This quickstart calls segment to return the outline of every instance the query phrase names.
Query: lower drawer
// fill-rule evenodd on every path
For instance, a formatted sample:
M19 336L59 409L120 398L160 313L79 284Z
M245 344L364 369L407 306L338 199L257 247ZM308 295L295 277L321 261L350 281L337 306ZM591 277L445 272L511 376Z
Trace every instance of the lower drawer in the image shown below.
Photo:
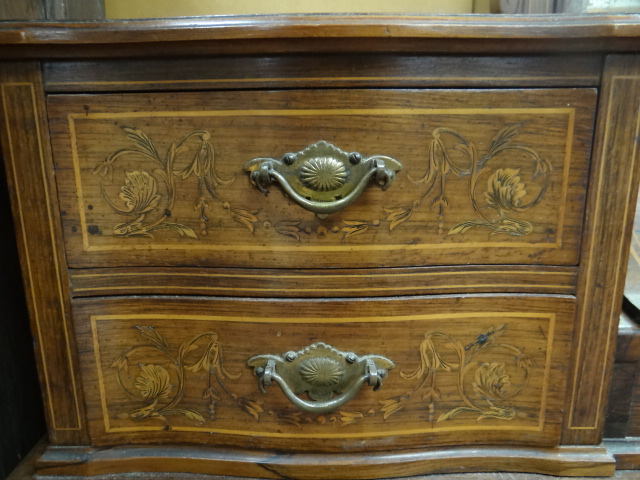
M547 296L484 295L344 300L251 300L141 297L77 300L74 311L92 441L95 446L156 443L190 443L312 451L360 451L438 445L486 444L557 445L561 426L575 305L573 297Z

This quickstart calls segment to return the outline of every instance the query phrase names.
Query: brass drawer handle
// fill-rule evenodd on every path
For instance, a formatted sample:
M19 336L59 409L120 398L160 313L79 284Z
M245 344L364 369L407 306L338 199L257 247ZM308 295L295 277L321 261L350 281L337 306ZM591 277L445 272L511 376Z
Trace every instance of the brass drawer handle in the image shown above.
M342 406L354 398L365 383L373 387L374 392L380 388L390 369L396 365L386 357L378 355L357 356L354 352L342 352L327 344L320 342L311 345L298 352L290 351L281 356L268 354L254 356L248 360L248 365L254 368L254 373L258 377L260 390L266 394L265 386L271 386L275 380L285 395L295 406L304 411L318 414L330 412ZM311 401L304 400L297 396L306 392Z
M269 158L256 158L245 163L244 170L248 172L253 185L267 196L269 192L267 187L276 181L291 199L304 208L319 215L325 215L339 211L354 202L372 179L385 191L392 183L396 175L402 168L401 163L391 157L376 155L365 158L358 152L348 153L325 141L320 141L297 153L287 153L281 159Z

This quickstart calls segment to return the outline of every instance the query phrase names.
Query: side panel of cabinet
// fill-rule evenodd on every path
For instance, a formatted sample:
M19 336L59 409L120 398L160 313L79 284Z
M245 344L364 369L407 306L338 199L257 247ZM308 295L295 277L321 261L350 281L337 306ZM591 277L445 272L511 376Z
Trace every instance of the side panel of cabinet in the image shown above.
M85 437L84 409L80 383L76 376L77 364L74 339L70 325L68 282L61 233L56 188L53 178L53 171L39 65L35 63L22 64L3 64L0 69L0 96L2 103L2 145L11 195L24 281L28 301L47 419L52 442L59 444L83 444Z
M640 132L640 56L611 56L607 58L599 106L584 237L578 283L578 304L577 327L574 351L571 363L573 370L570 386L563 442L567 444L596 444L601 441L610 375L615 349L617 328L621 306L640 170L638 155Z

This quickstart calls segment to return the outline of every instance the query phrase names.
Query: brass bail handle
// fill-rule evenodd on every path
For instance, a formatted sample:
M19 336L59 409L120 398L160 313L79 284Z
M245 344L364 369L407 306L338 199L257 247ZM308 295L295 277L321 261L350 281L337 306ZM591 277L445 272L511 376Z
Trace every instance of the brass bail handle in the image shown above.
M245 163L244 170L249 174L252 184L267 196L269 192L268 187L276 182L291 199L304 208L319 215L325 215L339 211L356 201L372 179L383 191L390 187L402 166L400 162L388 156L375 155L364 158L359 152L348 153L325 141L320 141L296 153L287 153L280 158L256 158Z
M277 383L289 401L302 411L318 414L330 412L344 405L354 398L365 384L372 386L374 391L380 388L390 369L396 365L386 357L379 355L358 356L352 352L342 352L320 341L298 352L290 351L283 355L259 355L248 359L248 365L253 367L262 392L266 393L266 387ZM298 396L306 393L310 400L306 400Z

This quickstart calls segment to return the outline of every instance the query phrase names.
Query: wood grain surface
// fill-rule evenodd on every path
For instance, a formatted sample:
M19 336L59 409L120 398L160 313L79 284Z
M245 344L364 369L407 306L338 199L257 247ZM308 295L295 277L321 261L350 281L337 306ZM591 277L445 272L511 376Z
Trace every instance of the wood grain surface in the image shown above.
M604 16L489 16L483 15L448 17L352 15L309 16L232 16L219 18L88 23L75 22L27 24L23 23L5 24L0 30L0 54L8 59L43 58L167 57L306 52L416 52L432 54L533 54L567 52L637 52L637 39L640 34L636 17L632 15Z
M32 329L49 431L52 442L62 444L74 444L86 442L82 388L76 376L77 366L74 337L68 324L70 305L67 274L59 227L59 215L44 108L44 100L39 65L34 63L18 64L5 63L0 70L0 83L3 113L2 118L2 144L12 200L12 204Z
M395 449L431 445L506 443L524 445L554 445L559 439L566 370L575 301L569 296L487 296L328 300L198 300L140 297L133 299L89 299L76 301L74 310L84 383L96 386L87 392L88 417L94 446L128 443L186 442L317 451L354 451L387 449L391 441ZM258 381L246 363L252 356L297 351L321 341L343 351L387 356L396 364L378 393L364 387L357 397L336 411L321 415L303 412L292 405L274 385L263 395L258 388ZM145 385L154 385L153 395Z
M276 269L182 268L178 269L159 267L72 269L69 274L72 297L108 296L125 294L166 294L291 297L334 297L410 295L460 292L471 293L559 293L574 296L578 267L519 266L449 266L445 267L427 267L364 269L352 270L344 269L320 270L294 269L287 271Z
M572 39L633 38L640 35L635 15L562 16L483 15L465 16L383 15L335 15L327 16L313 15L234 16L199 18L161 19L98 23L10 23L3 26L0 37L0 42L5 44L28 43L44 43L75 44L95 42L106 43L202 40L212 39L267 38L298 38L319 37L325 39L333 37L362 38L388 37L411 38L527 39L531 44L537 39ZM19 30L23 31L20 42L14 32ZM509 47L502 44L503 51Z
M43 59L44 63L4 63L0 71L3 113L2 136L52 444L38 462L41 475L210 474L319 479L350 479L461 471L525 471L561 475L611 475L615 464L601 442L626 259L640 170L636 162L640 129L640 56L607 53L637 51L640 28L636 17L446 17L394 16L270 17L112 23L3 24L0 28L0 56ZM277 162L309 147L328 150L291 176L309 197L347 181L356 169L343 175L332 158L378 157L404 165L387 191L371 185L348 208L324 217L305 210L273 183L268 197L259 191L265 175L248 175L243 166L253 158ZM320 341L338 349L286 374L316 386L299 396L320 402L345 391L335 386L347 372L350 355L381 355L396 363L377 392L365 385L349 402L328 413L299 411L276 384L260 393L259 380L270 376L246 365L254 355L270 355L282 363L324 349ZM330 183L312 192L315 164L330 165ZM637 457L628 449L618 456L631 466Z
M636 164L638 151L637 137L640 131L640 59L635 56L610 56L607 61L599 108L602 113L599 117L597 128L585 230L585 240L582 247L580 276L578 286L578 319L569 402L564 443L600 443L611 368L615 349L615 341L621 305L640 171ZM614 160L617 168L609 168Z
M221 478L254 477L280 479L298 478L308 480L323 480L329 472L332 477L343 480L349 480L417 475L450 472L458 475L428 477L440 480L450 479L465 480L468 474L460 474L461 464L465 465L464 472L486 472L499 471L499 478L521 479L512 473L524 470L550 475L595 476L613 476L615 464L613 458L601 447L584 447L528 448L508 447L497 449L486 447L439 449L403 452L392 454L344 454L333 456L318 454L295 454L279 455L271 452L245 451L234 453L198 447L149 447L101 449L49 449L38 463L38 470L47 474L57 475L66 480L68 475L94 475L101 480L106 472L118 471L122 478L201 480L220 479L209 475L213 472L231 476ZM479 480L493 477L469 475L470 479ZM533 474L522 479L531 480L540 478ZM195 472L202 475L193 475L185 472ZM153 473L140 474L140 470ZM638 478L631 475L625 478Z
M566 449L567 457L565 462L557 458L557 454L566 450L547 450L550 454L556 453L556 459L552 460L549 454L548 458L557 465L546 468L558 473L573 464L574 468L579 465L583 475L600 473L610 475L618 480L629 480L638 478L637 472L620 470L611 473L611 458L603 454L603 449L591 447L582 451ZM416 475L414 480L504 480L506 475L511 480L544 480L550 478L546 475L531 473L510 473L500 472L492 473L485 472L481 473L459 473ZM130 476L144 480L152 479L209 480L241 480L248 479L246 475L241 477L225 475L192 474L181 472L179 478L177 473L155 472L151 473L135 473ZM35 463L49 446L43 439L32 451L29 455L9 477L8 480L33 480L35 476ZM540 449L532 449L527 453L531 456L545 451ZM100 475L93 477L97 480L102 480L109 477ZM587 477L573 476L573 480L586 480ZM73 452L69 452L70 455L80 453L80 448ZM253 480L258 480L258 477L249 477ZM564 463L564 467L559 467L560 463ZM86 454L86 450L80 454ZM388 475L394 475L391 471Z
M51 61L44 64L45 89L49 92L94 92L173 90L282 88L402 87L407 88L443 87L448 88L553 86L557 87L598 86L604 57L600 54L515 56L447 56L399 54L388 55L366 53L330 55L322 54L308 54L262 55L258 57L210 56L195 58L184 57L167 59L145 58L132 62L127 59L117 59L65 61Z
M578 258L595 95L591 89L552 90L476 91L393 91L381 90L194 93L49 97L50 123L68 262L71 267L141 266L150 265L317 268L483 264L525 264L576 265ZM370 185L354 204L323 219L291 202L272 184L268 198L257 190L241 167L246 161L262 157L280 159L285 153L300 151L322 139L345 151L393 157L405 165L392 186L385 191Z

